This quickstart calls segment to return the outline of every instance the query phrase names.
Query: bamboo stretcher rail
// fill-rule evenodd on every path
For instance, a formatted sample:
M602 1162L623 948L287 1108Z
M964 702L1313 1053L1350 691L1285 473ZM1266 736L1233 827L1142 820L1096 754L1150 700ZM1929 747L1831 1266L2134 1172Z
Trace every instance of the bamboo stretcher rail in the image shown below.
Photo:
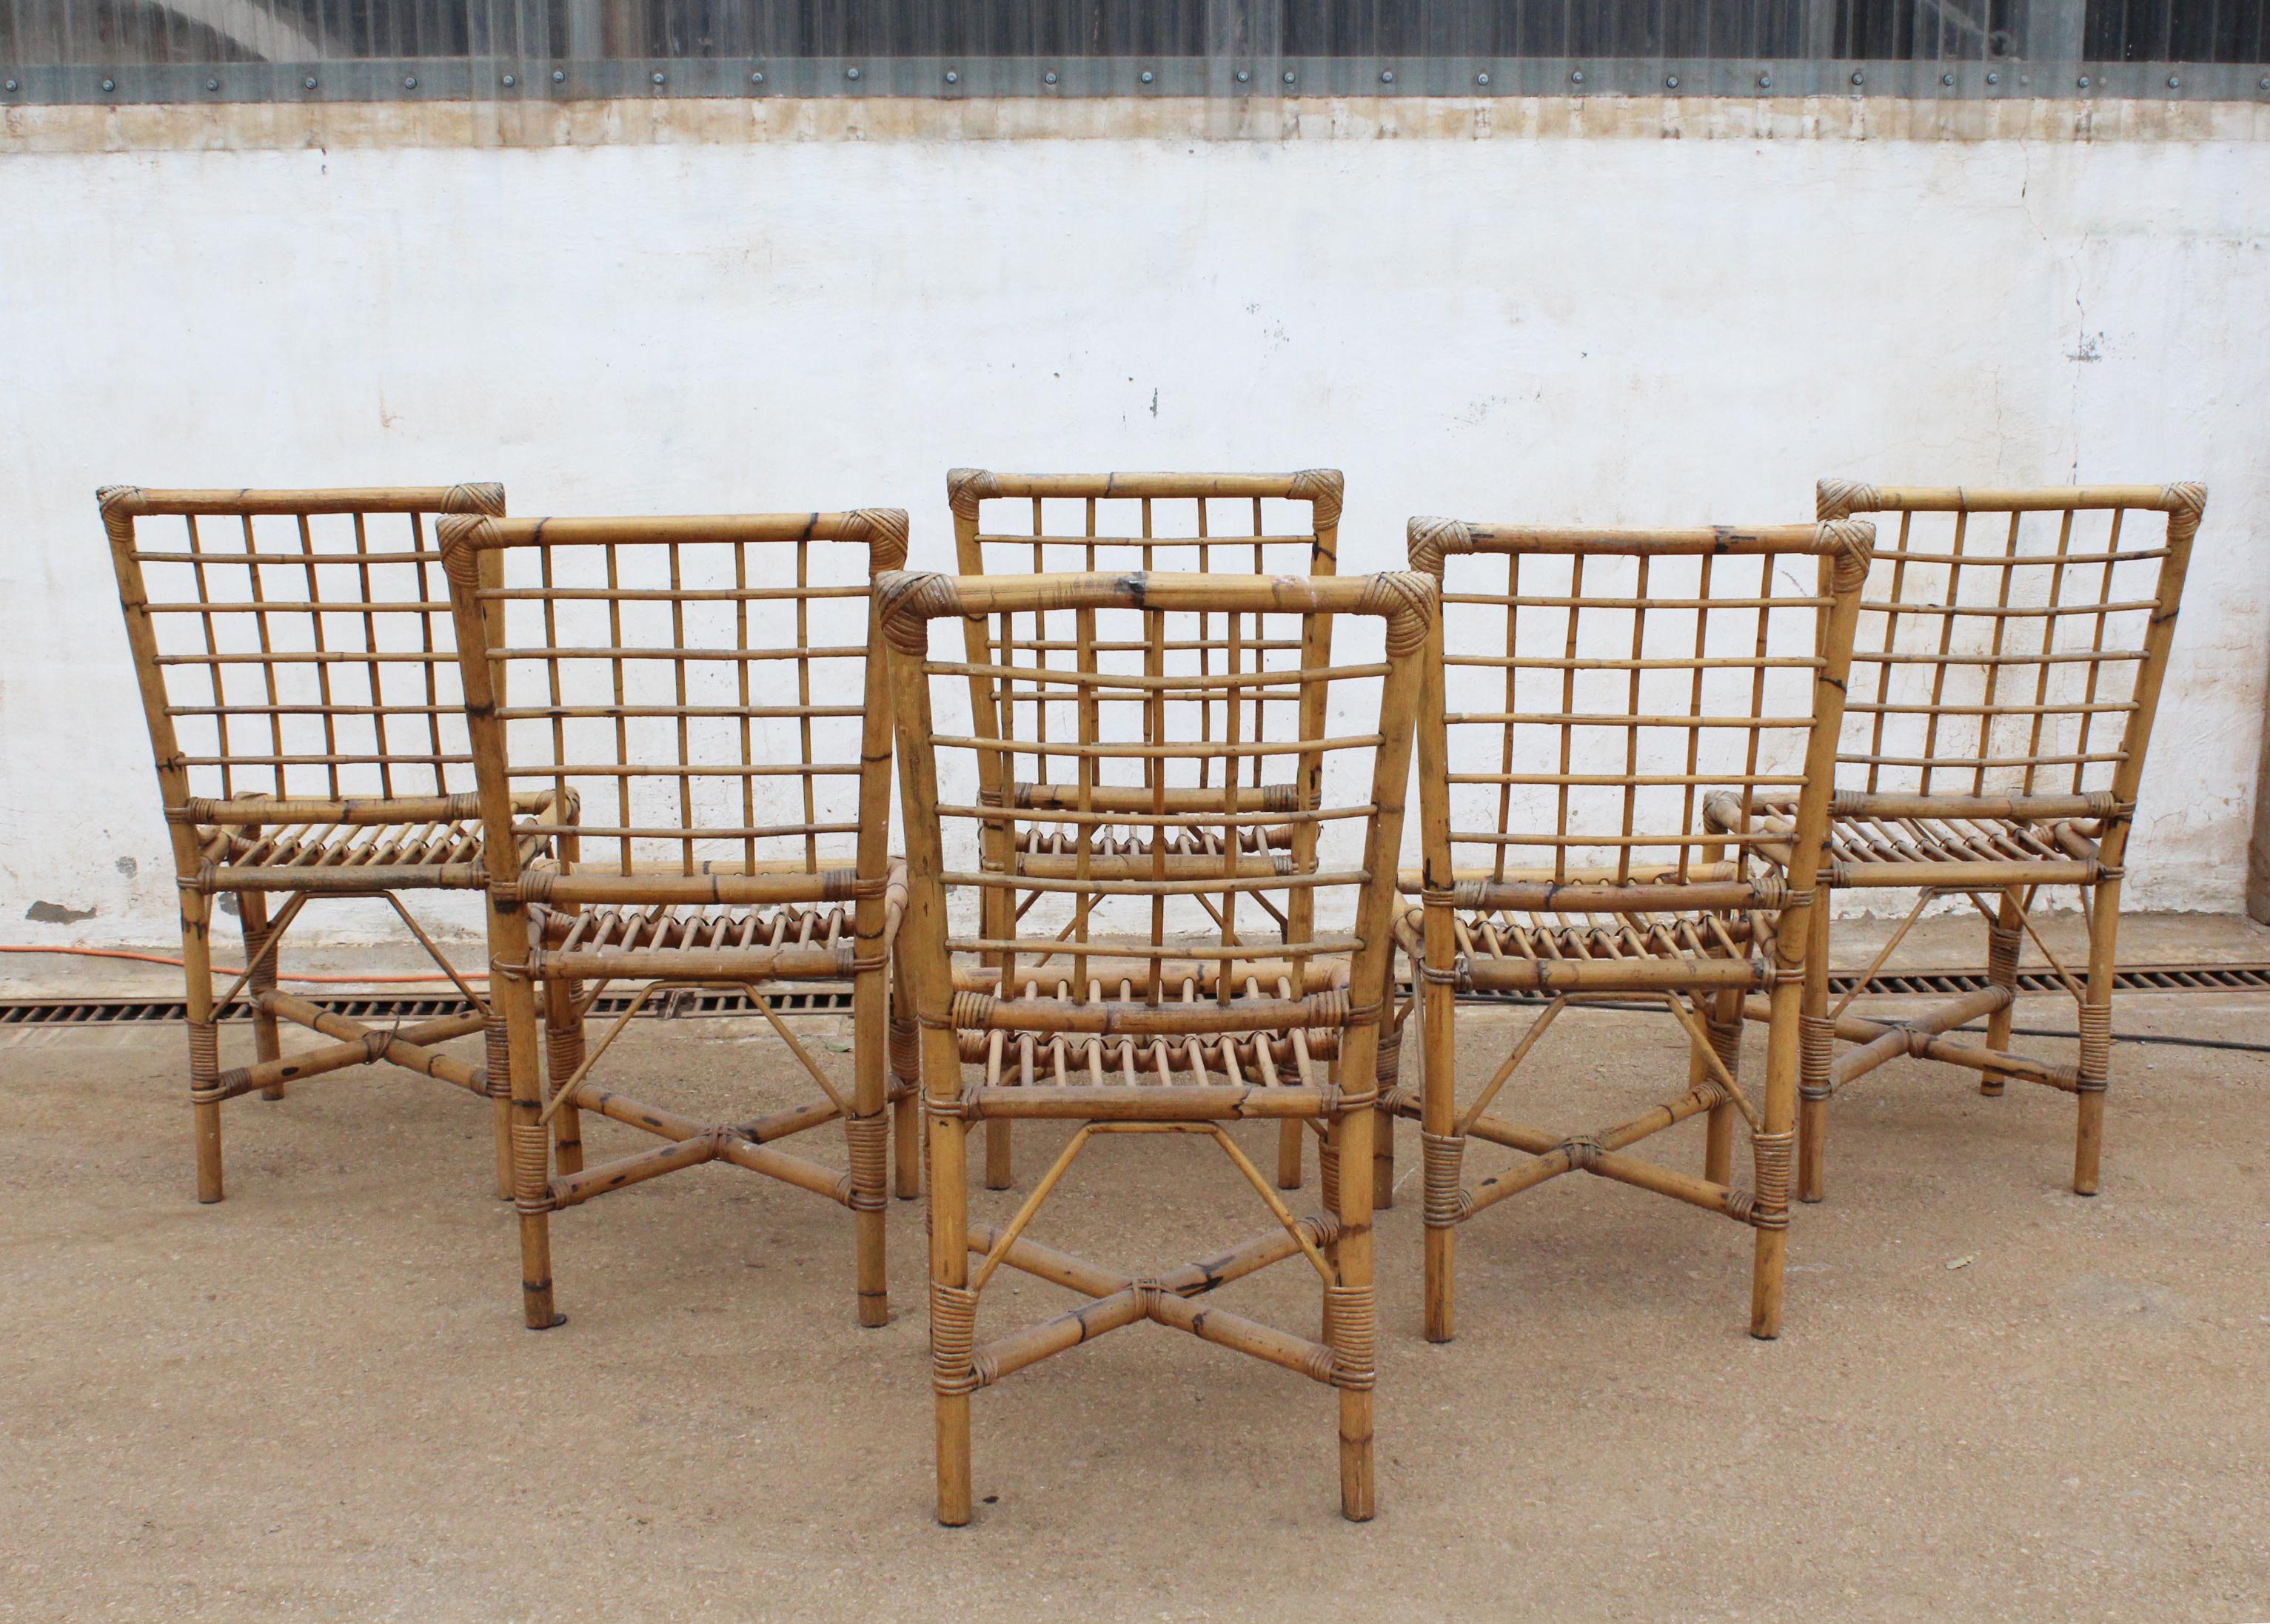
M501 486L463 485L400 489L256 490L104 488L98 496L155 760L180 890L198 1199L222 1199L221 1104L249 1092L279 1100L287 1083L379 1059L486 1094L486 1070L434 1049L480 1027L480 1018L453 1017L384 1034L276 991L280 941L310 896L386 896L410 890L479 886L482 842L464 826L477 810L456 790L471 756L455 742L460 709L441 560L430 527L435 515L502 512ZM209 943L214 895L234 894L245 938L255 1057L248 1065L221 1069ZM306 1054L283 1055L279 1026L288 1021L343 1041ZM505 1123L494 1109L498 1192L508 1189ZM431 939L403 912L419 944L463 987ZM286 896L273 916L267 897Z
M1416 580L1159 574L983 575L978 507L996 493L988 476L957 470L953 486L964 575L884 576L876 586L892 662L910 887L901 951L921 1025L931 1135L932 1336L941 1522L969 1517L968 1395L1013 1371L1140 1319L1165 1324L1329 1383L1341 1393L1342 1511L1358 1520L1372 1514L1370 1176L1380 997L1386 984L1392 866L1417 671L1412 660L1433 612L1432 593ZM1041 1246L1021 1233L1094 1134L1211 1135L1283 1227L1283 1238L1255 1242L1166 1276L1139 1281ZM1324 687L1349 675L1330 660L1330 618L1346 613L1385 620L1388 658L1359 680L1379 686L1380 731L1354 741L1371 757L1369 797L1327 796ZM989 1124L988 1182L1006 1182L989 1138L995 1123L1051 1116L1082 1124L1008 1226L972 1226L967 1211L965 1144L975 1123ZM1294 1220L1219 1124L1259 1116L1324 1131L1330 1226ZM1299 1255L1325 1279L1325 1335L1301 1338L1182 1297ZM1199 681L1146 684L1124 732L1107 732L1102 681L1079 682L1051 708L1020 702L1060 671L1089 674L1115 645L1142 651L1146 678L1162 679L1169 649L1181 641L1205 647ZM979 1292L1003 1264L1072 1287L1089 1301L982 1346L974 1331ZM1300 615L1300 667L1275 716L1298 730L1267 735L1250 674L1260 616ZM1365 819L1366 862L1329 870L1316 861L1317 830L1337 810ZM938 756L974 757L981 787L976 805L940 805ZM1332 889L1357 899L1353 933L1317 933L1307 896ZM940 860L948 816L977 830L983 866L949 868ZM931 622L961 619L965 658L929 659ZM1289 759L1295 782L1267 786L1240 781L1265 753ZM966 695L971 727L941 729L932 721L932 693ZM1013 781L1007 763L1026 757L1066 763L1063 782ZM1095 939L1088 922L1109 902L1114 931L1150 912L1149 935ZM1170 906L1213 916L1218 946L1168 925ZM977 894L976 928L947 929L948 888ZM1146 782L1099 785L1099 762L1128 755ZM1200 784L1164 783L1168 763L1196 762ZM1091 503L1072 558L1102 533ZM1209 537L1234 557L1254 536ZM1220 831L1169 840L1189 819ZM1035 521L1037 554L1057 545Z

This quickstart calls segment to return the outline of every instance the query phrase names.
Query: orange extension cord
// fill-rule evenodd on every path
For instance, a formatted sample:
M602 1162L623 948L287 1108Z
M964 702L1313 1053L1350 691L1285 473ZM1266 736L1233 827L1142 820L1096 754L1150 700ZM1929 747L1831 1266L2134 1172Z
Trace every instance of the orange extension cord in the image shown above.
M84 947L0 944L0 953L73 956L121 960L185 968L182 959L128 951ZM382 975L293 975L279 972L278 980L315 984L366 985L447 983L451 978L441 973ZM231 976L244 974L242 967L211 966L214 974ZM486 981L486 972L465 973L467 981Z

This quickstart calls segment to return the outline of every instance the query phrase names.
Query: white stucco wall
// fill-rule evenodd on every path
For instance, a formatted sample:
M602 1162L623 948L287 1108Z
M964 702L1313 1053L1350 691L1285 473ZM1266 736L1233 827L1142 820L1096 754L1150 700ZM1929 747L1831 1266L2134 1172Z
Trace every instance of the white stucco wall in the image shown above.
M500 146L359 143L273 150L192 150L205 142L39 139L14 123L0 131L0 329L9 381L0 395L0 939L161 942L172 937L172 880L146 743L91 493L98 484L290 486L504 480L515 511L695 511L894 504L915 514L915 560L951 560L942 473L954 463L1034 469L1341 466L1348 473L1343 567L1397 566L1407 514L1602 523L1808 519L1816 476L1927 484L2204 479L2211 494L2129 871L2140 906L2235 908L2241 896L2270 641L2270 562L2254 539L2270 520L2270 140L2104 139L1647 138L1325 130L1325 138L938 139L935 130ZM93 914L69 925L26 920L37 901Z

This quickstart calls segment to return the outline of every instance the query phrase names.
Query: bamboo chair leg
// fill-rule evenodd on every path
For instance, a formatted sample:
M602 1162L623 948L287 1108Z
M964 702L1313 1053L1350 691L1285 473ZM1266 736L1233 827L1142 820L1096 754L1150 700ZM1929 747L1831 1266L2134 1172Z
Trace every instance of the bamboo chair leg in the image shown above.
M1773 1339L1780 1334L1798 1081L1799 1024L1805 990L1800 981L1777 980L1772 990L1767 1065L1761 1130L1753 1134L1754 1179L1752 1221L1755 1230L1750 1334L1761 1339Z
M1705 1032L1718 1060L1729 1076L1739 1079L1743 1019L1740 992L1717 994L1706 1006ZM1736 1113L1732 1104L1719 1104L1706 1113L1703 1176L1710 1183L1724 1185L1730 1183ZM1690 1086L1709 1079L1711 1073L1700 1051L1690 1057Z
M2103 1126L2104 1097L2109 1079L2114 964L2121 885L2118 878L2100 882L2096 888L2091 923L2089 959L2084 1004L2079 1014L2080 1039L2077 1091L2078 1117L2073 1189L2076 1194L2093 1196L2098 1192Z
M1338 1274L1339 1288L1327 1315L1337 1368L1361 1373L1339 1385L1339 1447L1342 1515L1350 1521L1369 1521L1375 1515L1372 1369L1376 1339L1370 1185L1362 1176L1348 1176L1339 1181ZM1339 1116L1332 1128L1346 1168L1360 1170L1369 1159L1377 1112L1360 1109Z
M581 997L581 983L573 981L559 980L545 983L545 1052L552 1092L556 1097L582 1068L585 1053L583 1024L576 1012ZM585 1167L581 1127L582 1112L572 1103L561 1105L553 1116L553 1153L557 1170L564 1175L579 1172Z
M185 1012L189 1042L197 1199L206 1205L224 1199L220 1101L206 1095L215 1088L219 1072L217 1027L215 1023L209 937L211 896L185 886L179 890L185 971Z
M2002 891L1997 922L1988 929L1987 979L1990 986L2009 990L2014 995L2017 970L2023 938L2024 900L2021 891L2014 887ZM2010 1004L1989 1014L1984 1046L1991 1050L2006 1050L2009 1043L2014 1009ZM1982 1071L1978 1076L1980 1094L1996 1098L2004 1093L2005 1075L1996 1071Z
M854 990L854 1088L851 1116L845 1123L852 1191L857 1319L863 1327L878 1327L889 1323L885 1226L891 1176L888 1100L890 1002L886 968L879 964L857 970Z
M1288 1118L1280 1124L1277 1183L1280 1190L1294 1190L1302 1188L1304 1145L1307 1130L1302 1122Z
M1455 987L1447 981L1422 975L1420 979L1422 1089L1421 1109L1424 1245L1424 1334L1429 1342L1448 1343L1454 1336L1455 1250L1461 1195L1464 1138L1458 1134L1455 1086ZM1450 926L1430 908L1426 923L1425 955L1428 964L1447 971L1451 959Z
M1802 1009L1798 1020L1799 1122L1797 1195L1801 1202L1817 1203L1823 1199L1826 1135L1835 1028L1829 1016L1829 918L1825 889L1820 902L1810 910Z
M269 918L266 898L262 893L246 892L239 894L240 919L248 965L254 966L246 988L256 1002L253 1020L256 1057L260 1062L272 1062L281 1057L279 1024L276 1016L258 1005L259 993L274 990L277 983L278 953L261 957L267 940ZM260 1091L261 1099L278 1101L285 1097L285 1085L280 1081Z
M1377 1054L1375 1070L1380 1101L1373 1133L1373 1204L1375 1210L1390 1210L1395 1205L1397 1115L1390 1098L1399 1084L1400 1027L1394 1022L1395 994L1392 948L1387 955L1388 967L1381 990Z
M900 960L894 957L888 1058L893 1079L901 1091L893 1109L894 1190L898 1199L909 1200L921 1195L924 1153L920 1096L919 1027L914 1015L913 998Z
M539 1027L533 987L524 975L502 968L505 956L495 952L501 938L508 945L520 924L517 914L492 923L492 1005L502 1020L507 1037L511 1167L520 1239L524 1324L531 1330L546 1330L565 1321L555 1310L549 1247L549 1133L542 1120L543 1105L537 1054Z
M983 1137L985 1161L984 1185L989 1190L999 1190L1010 1189L1013 1183L1012 1121L996 1117L988 1121Z
M967 1525L972 1515L970 1404L967 1368L974 1343L974 1302L966 1302L968 1271L967 1153L965 1127L960 1117L941 1113L931 1117L930 1207L931 1239L931 1314L938 1522L947 1526ZM967 1309L969 1324L961 1324L958 1312Z

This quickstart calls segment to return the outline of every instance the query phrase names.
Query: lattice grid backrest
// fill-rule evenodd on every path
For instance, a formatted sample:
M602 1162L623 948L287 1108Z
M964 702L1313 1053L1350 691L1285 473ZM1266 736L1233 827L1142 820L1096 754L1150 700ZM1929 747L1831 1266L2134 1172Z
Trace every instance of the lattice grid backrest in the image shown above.
M1460 879L1684 883L1740 879L1741 849L1768 837L1751 831L1752 797L1795 795L1821 726L1817 688L1825 667L1824 633L1838 596L1856 597L1870 540L1866 524L1651 531L1516 528L1421 518L1409 524L1413 564L1442 578L1444 719L1453 875ZM1705 799L1724 792L1741 809L1729 834L1706 828Z
M169 804L253 796L323 801L434 797L470 791L474 782L446 582L434 526L441 513L502 513L503 488L493 484L442 488L352 491L163 491L111 486L100 493Z
M451 521L441 532L455 578L463 588L482 560L494 560L490 581L478 588L492 669L501 673L505 703L475 727L494 726L512 794L553 790L554 809L523 829L561 835L562 871L620 875L758 872L848 867L858 851L863 791L887 808L887 719L870 653L870 567L894 567L905 558L906 515L893 509L843 513L688 518ZM864 751L871 716L884 748L879 756Z
M1178 574L973 578L901 575L878 584L906 680L924 680L928 750L904 768L913 883L923 886L917 802L932 797L946 886L1005 899L1000 909L958 908L951 952L998 971L1004 984L1066 980L1075 995L1121 996L1117 984L1090 986L1100 960L1151 961L1137 976L1154 997L1233 996L1256 964L1351 953L1372 873L1367 847L1383 794L1399 809L1405 783L1390 761L1406 759L1431 583L1413 576L1265 578ZM1050 720L1050 753L1065 768L1048 793L1003 796L995 786L1020 781L1032 746L1002 733L966 679L1001 670L931 652L933 620L976 613L1067 617L1067 635L1027 642L1013 669ZM1200 611L1283 624L1285 644L1317 649L1317 665L1207 663L1198 649L1170 647L1169 627ZM1241 719L1257 689L1293 701L1305 685L1332 694L1309 723L1257 738ZM1302 760L1318 761L1317 797L1306 806L1224 772L1226 764L1265 763L1264 784L1289 785ZM1187 989L1156 989L1159 963L1176 959L1203 967ZM1316 860L1303 870L1289 856L1295 829L1313 831ZM1344 616L1338 658L1330 620Z
M963 575L1150 572L1155 570L1204 574L1333 575L1343 480L1337 470L1264 475L1141 473L1025 476L958 468L948 475ZM1292 618L1198 611L1175 615L1158 632L1151 653L1199 672L1298 668L1307 656ZM1009 667L1060 652L1073 632L1068 611L991 615L981 626L992 663ZM1299 690L1254 689L1235 702L1226 698L1198 717L1202 729L1239 708L1241 737L1248 740L1304 726ZM1005 733L1044 745L1060 718L1025 679L1012 675L989 685ZM1020 782L1064 782L1072 760L1042 749L1022 759ZM1225 758L1220 766L1242 768L1247 782L1259 783L1264 757ZM1102 649L1113 657L1146 651L1132 645ZM1299 623L1313 633L1321 622ZM1289 767L1280 782L1294 782Z
M1839 787L1882 793L2072 796L2111 791L2147 738L2146 695L2155 693L2166 640L2154 649L2154 623L2174 613L2188 548L2205 502L2199 486L2013 492L1884 489L1824 480L1817 500L1824 519L1866 512L1887 514L1859 622L1839 764Z

